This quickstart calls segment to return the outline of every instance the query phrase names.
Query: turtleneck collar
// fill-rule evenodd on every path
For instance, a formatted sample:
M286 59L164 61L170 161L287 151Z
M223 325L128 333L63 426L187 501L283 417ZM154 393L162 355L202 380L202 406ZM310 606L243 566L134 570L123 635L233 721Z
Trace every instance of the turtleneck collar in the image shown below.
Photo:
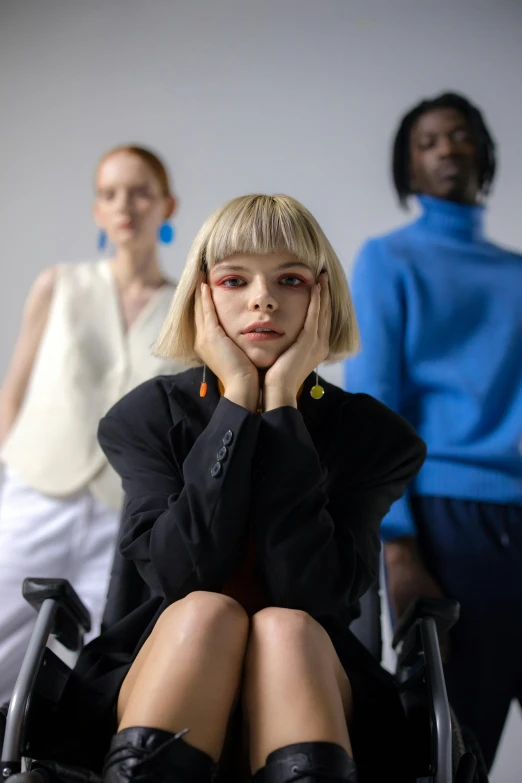
M420 221L428 229L447 236L470 241L483 239L484 227L484 207L479 205L465 205L425 195L418 195L418 200L423 210Z

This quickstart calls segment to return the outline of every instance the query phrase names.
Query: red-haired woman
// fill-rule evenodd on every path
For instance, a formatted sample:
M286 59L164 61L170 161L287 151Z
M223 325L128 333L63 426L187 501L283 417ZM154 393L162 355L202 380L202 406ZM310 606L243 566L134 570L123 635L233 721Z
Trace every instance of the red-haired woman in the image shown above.
M99 419L119 398L142 381L164 372L177 372L177 364L154 357L151 351L175 289L158 264L158 235L168 239L172 231L168 222L177 207L165 166L155 154L138 146L120 146L107 152L96 167L94 216L105 241L109 240L115 252L98 261L53 266L41 272L28 296L17 343L0 396L0 437L4 470L0 511L0 704L9 698L34 621L34 611L22 600L21 583L24 575L67 577L92 612L94 636L99 630L123 499L119 479L97 444L96 433Z

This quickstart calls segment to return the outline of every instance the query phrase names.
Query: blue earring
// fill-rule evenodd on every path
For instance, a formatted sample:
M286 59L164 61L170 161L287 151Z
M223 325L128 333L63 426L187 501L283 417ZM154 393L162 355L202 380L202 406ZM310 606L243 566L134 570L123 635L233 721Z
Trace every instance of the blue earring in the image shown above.
M159 238L163 244L171 244L174 240L175 234L175 230L173 226L166 220L161 226L159 230Z
M102 251L106 248L107 242L107 235L105 231L101 229L99 232L97 242L97 247L98 251Z

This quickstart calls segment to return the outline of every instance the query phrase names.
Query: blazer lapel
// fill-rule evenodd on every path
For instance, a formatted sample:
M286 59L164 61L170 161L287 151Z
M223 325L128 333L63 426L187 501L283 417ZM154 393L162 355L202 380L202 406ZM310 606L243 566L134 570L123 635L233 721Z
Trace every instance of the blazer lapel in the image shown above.
M206 374L207 390L205 397L200 397L200 391L203 369L199 367L189 369L172 377L172 384L168 394L179 402L184 415L189 416L196 414L210 420L220 398L217 380L216 376L207 368Z

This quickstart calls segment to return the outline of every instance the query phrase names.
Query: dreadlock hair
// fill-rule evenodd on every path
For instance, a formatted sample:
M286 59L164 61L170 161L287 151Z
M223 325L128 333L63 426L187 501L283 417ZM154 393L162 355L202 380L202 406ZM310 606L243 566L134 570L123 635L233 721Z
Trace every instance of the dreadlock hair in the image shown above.
M419 117L429 111L440 109L454 109L460 112L466 120L477 144L477 154L479 190L483 197L487 196L494 178L496 166L495 149L495 144L479 109L464 97L455 93L447 92L430 99L424 100L410 110L401 121L394 140L392 170L395 187L399 197L399 203L406 208L408 197L413 193L410 183L410 139L412 127Z

